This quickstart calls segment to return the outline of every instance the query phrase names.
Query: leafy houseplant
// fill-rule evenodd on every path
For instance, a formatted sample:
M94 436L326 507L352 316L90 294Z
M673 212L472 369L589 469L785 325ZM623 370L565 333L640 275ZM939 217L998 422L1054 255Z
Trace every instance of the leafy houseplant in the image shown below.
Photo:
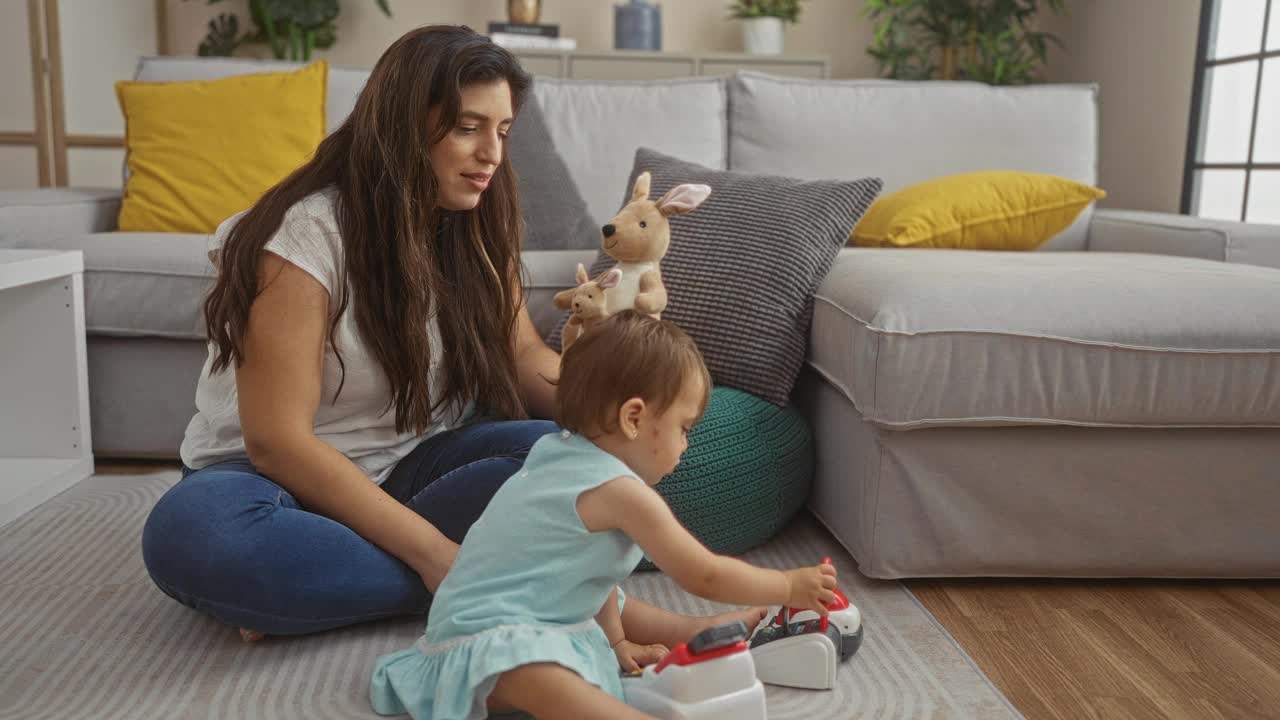
M256 43L268 44L275 58L309 62L313 49L331 47L336 39L336 21L340 9L338 0L248 0L253 29L241 35L239 19L235 13L222 13L209 21L208 33L199 45L198 54L202 56L231 56L240 45ZM374 0L378 8L389 17L391 13L387 0ZM223 0L206 0L211 6Z
M866 14L877 22L873 41L867 52L877 60L883 77L899 79L967 79L998 85L1023 84L1039 81L1039 71L1046 61L1049 41L1062 48L1062 42L1055 35L1037 30L1036 20L1042 6L1057 14L1065 13L1065 0L864 0Z
M730 16L743 20L743 33L744 47L748 53L768 55L781 53L783 48L783 22L797 23L801 11L800 0L735 0L729 7Z
M736 0L729 6L731 17L740 18L777 17L784 21L794 23L798 21L801 8L800 4L801 0Z

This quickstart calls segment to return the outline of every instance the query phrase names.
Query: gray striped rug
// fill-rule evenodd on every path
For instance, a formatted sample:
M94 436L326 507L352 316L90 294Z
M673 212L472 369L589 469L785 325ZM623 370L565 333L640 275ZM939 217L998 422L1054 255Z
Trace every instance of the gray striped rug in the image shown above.
M149 582L140 558L139 539L146 512L178 475L168 472L136 477L94 476L0 530L0 720L245 718L264 719L376 718L367 705L367 682L376 656L409 646L422 630L422 617L375 623L317 635L244 644L233 631L168 599ZM851 559L807 516L764 547L748 553L747 559L761 565L787 567L831 556L841 573L842 585L864 614L867 634L861 652L841 669L838 688L827 692L767 688L771 720L841 718L1007 718L1019 716L899 583L866 580L855 573ZM704 614L719 608L682 592L658 573L633 576L625 586L631 594L681 612Z

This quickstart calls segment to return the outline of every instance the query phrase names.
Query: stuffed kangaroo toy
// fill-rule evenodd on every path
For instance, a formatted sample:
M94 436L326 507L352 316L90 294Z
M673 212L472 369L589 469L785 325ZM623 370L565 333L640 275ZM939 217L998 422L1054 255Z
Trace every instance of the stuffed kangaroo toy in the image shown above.
M649 200L651 177L649 172L644 172L636 178L630 200L609 223L603 226L603 251L619 263L614 268L622 273L618 285L605 290L606 313L610 315L631 308L657 318L667 305L667 293L661 279L659 262L667 252L671 238L668 217L692 212L711 194L711 187L699 184L682 184L673 188L656 202Z
M572 343L592 324L607 317L605 298L606 291L617 286L622 276L621 272L615 268L604 273L595 280L590 280L585 267L579 262L576 273L577 287L559 292L554 297L554 303L558 308L570 310L571 314L562 331L562 350L567 350Z

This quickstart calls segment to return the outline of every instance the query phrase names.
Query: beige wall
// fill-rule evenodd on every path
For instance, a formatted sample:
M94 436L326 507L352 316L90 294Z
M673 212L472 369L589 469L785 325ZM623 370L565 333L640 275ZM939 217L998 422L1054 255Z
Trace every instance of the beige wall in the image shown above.
M12 2L3 6L3 20L0 24L0 96L5 99L0 105L0 133L31 136L36 130L36 105L33 82L31 40L28 3ZM32 144L0 144L0 190L26 189L39 186L39 168L36 147Z
M58 10L66 133L70 136L80 135L118 137L124 134L124 124L114 87L116 81L133 79L139 56L157 54L157 6L154 0L111 0L110 4L89 0L58 0ZM123 148L84 147L71 145L67 151L67 181L70 186L120 187L125 154Z
M506 0L390 0L393 18L383 16L371 0L343 0L337 45L320 55L337 64L369 67L392 41L411 27L440 22L465 24L485 33L489 21L506 19ZM790 52L827 55L831 60L833 77L867 76L874 73L874 62L864 53L871 36L870 23L861 15L862 0L807 0L799 24L787 27L786 43ZM664 49L674 51L714 51L737 52L742 50L740 24L727 17L728 0L665 0L662 4ZM543 0L542 21L561 25L561 35L577 38L579 50L612 49L613 37L613 5L623 0ZM168 0L169 47L174 54L194 54L209 18L231 8L245 21L245 0L233 0L211 6L192 0Z
M1098 82L1101 86L1100 185L1109 192L1108 206L1176 212L1179 207L1200 0L1068 0L1068 18L1048 17L1045 26L1065 40L1066 51L1051 50L1047 79L1058 82ZM409 28L435 22L463 23L484 32L488 21L505 17L506 0L390 0L394 17L384 18L370 0L344 0L336 47L321 54L337 64L370 67L388 44ZM834 78L875 76L875 64L865 51L871 36L871 24L862 14L863 0L808 0L800 23L787 29L788 51L828 55ZM663 5L664 48L676 51L741 51L740 24L726 17L727 0L666 0ZM612 45L614 0L544 0L542 21L561 24L562 35L576 37L581 49L609 49ZM194 53L210 16L233 8L244 17L245 0L235 0L211 6L190 0L167 0L168 46L176 55Z
M1062 37L1067 50L1053 52L1046 79L1058 82L1096 82L1100 84L1101 132L1099 185L1110 193L1104 204L1111 207L1170 212L1179 211L1194 71L1200 7L1200 0L1068 0L1070 15L1066 18L1048 18L1044 28Z

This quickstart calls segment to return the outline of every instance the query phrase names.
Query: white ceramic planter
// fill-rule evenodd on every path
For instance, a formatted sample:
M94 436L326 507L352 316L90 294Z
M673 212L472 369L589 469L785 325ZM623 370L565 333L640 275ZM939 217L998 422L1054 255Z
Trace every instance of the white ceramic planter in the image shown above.
M782 53L784 45L783 36L784 24L781 18L773 17L743 18L743 41L745 52L754 55L777 55Z

